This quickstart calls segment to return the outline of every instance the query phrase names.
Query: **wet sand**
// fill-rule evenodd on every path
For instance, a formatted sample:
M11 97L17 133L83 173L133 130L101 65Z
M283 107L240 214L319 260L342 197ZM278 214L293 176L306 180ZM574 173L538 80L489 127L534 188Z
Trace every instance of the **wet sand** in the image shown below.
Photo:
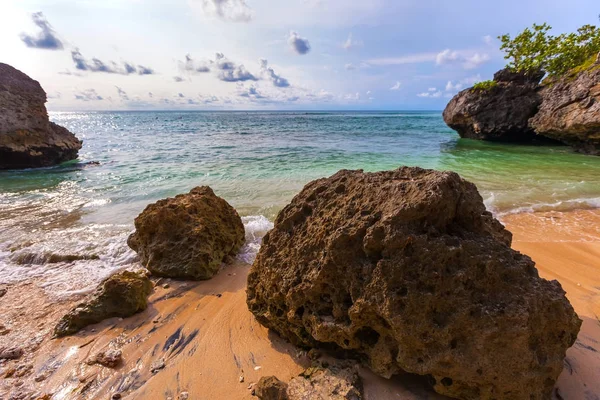
M52 394L52 399L107 399L117 392L125 399L183 399L186 392L190 399L252 399L252 385L262 376L275 375L284 381L299 373L309 362L306 354L290 345L258 324L246 308L244 291L248 264L227 266L211 281L196 283L159 280L147 311L125 320L110 319L70 338L50 340L51 330L60 315L76 303L72 301L51 304L43 290L32 284L12 285L0 302L0 322L11 331L0 336L0 347L10 344L24 346L26 353L21 360L8 362L0 366L0 400L19 393L39 396ZM514 234L513 247L531 256L536 262L541 275L548 279L558 279L584 323L576 344L568 351L564 370L557 383L554 398L559 399L595 399L600 395L600 320L600 211L578 211L567 213L518 214L505 217L503 221ZM427 388L424 380L413 377L398 377L388 381L362 369L366 400L408 399L444 399ZM115 370L85 363L92 355L108 348L117 348L123 351L123 363Z

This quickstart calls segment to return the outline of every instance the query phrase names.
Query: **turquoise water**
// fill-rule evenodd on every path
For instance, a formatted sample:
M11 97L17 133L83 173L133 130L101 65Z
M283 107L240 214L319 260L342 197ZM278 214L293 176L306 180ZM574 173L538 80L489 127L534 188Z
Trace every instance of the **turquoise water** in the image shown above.
M310 180L330 175L343 168L376 171L407 165L455 171L477 184L488 208L499 215L512 212L555 209L562 210L600 206L600 158L575 154L565 147L514 146L463 140L445 125L439 112L359 112L337 113L265 112L104 112L100 113L52 113L50 119L68 128L85 141L78 161L50 169L0 172L0 282L32 277L42 279L42 283L58 293L70 293L88 289L92 283L114 270L136 264L135 256L124 243L132 228L133 218L151 201L188 191L196 185L208 185L238 209L245 218L250 244L244 253L250 260L258 245L258 241L278 211ZM55 254L73 254L86 259L70 263L48 263Z

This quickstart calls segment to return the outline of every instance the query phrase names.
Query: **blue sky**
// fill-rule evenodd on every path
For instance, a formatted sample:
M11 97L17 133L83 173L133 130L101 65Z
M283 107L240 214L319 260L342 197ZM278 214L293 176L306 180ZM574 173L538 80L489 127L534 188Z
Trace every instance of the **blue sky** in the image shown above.
M279 2L267 0L2 0L0 16L0 61L10 64L39 80L49 95L50 110L209 109L443 109L451 96L478 80L490 79L505 63L496 37L504 33L514 34L533 23L549 22L556 32L571 31L584 24L596 24L600 8L596 0L506 0L499 2L480 0L378 0L364 1L320 0L290 0Z

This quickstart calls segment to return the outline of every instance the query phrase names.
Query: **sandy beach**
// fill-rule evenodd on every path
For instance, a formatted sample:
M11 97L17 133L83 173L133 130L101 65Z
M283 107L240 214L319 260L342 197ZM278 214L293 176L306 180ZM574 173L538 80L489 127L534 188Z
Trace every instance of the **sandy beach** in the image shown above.
M183 399L187 395L191 399L251 399L253 385L262 376L275 375L284 381L301 372L310 362L305 352L295 348L257 323L245 304L245 284L249 265L239 263L225 267L213 280L196 283L157 279L150 307L144 312L125 320L111 319L65 339L51 339L51 331L58 318L76 302L70 301L50 304L43 290L31 283L11 286L0 302L0 323L5 327L0 333L0 347L20 343L27 352L21 360L7 362L0 366L0 398L105 399L116 393L131 399ZM600 395L600 383L595 377L600 376L600 217L598 209L563 213L530 213L505 216L502 220L514 235L513 247L535 259L541 277L559 280L583 323L577 342L567 353L564 369L553 392L556 399L592 399ZM363 379L366 399L443 399L428 388L426 380L413 376L396 377L386 381L363 368L360 373ZM124 362L114 370L86 363L93 355L109 348L122 349Z

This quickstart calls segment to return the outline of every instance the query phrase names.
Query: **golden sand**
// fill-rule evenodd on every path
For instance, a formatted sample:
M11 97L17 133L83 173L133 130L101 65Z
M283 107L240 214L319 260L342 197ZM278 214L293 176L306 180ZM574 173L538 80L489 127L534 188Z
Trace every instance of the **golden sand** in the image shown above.
M258 324L246 307L244 289L249 266L240 264L226 267L213 280L196 283L159 281L151 298L151 306L144 312L126 320L110 319L70 338L50 341L50 333L54 323L73 303L49 304L42 290L31 284L10 287L5 297L0 300L0 322L12 331L0 337L0 347L9 344L25 344L27 354L20 360L0 367L0 398L6 398L11 391L36 391L40 394L53 394L53 399L108 399L113 393L120 393L126 399L176 399L186 391L190 399L252 399L252 386L262 376L275 375L284 381L299 373L309 362L306 355ZM585 399L600 395L600 308L600 211L577 211L568 213L519 214L505 217L503 221L514 234L514 248L532 257L536 262L541 275L546 278L559 280L584 323L576 344L568 351L564 370L557 383L555 394L564 399ZM366 399L444 399L427 388L423 380L412 377L399 377L388 380L376 376L362 368ZM122 349L124 362L115 370L85 363L93 354L111 347ZM18 366L26 373L23 377L1 378Z

